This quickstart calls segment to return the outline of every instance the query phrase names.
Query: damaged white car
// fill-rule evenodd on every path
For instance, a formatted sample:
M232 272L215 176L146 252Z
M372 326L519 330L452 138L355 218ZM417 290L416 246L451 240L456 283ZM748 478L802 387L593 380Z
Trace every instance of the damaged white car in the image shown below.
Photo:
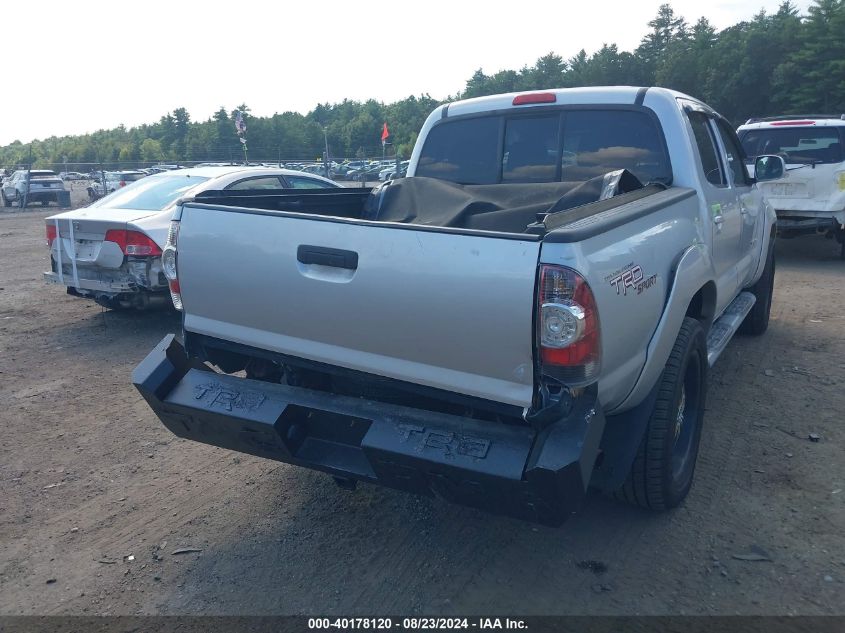
M42 275L47 282L66 286L68 294L90 299L111 309L169 306L171 301L167 280L162 271L161 254L166 241L174 203L183 196L218 190L243 191L244 195L269 194L276 190L329 188L339 186L331 180L286 169L231 166L175 170L149 176L130 184L84 208L51 216L46 219L46 239L51 252L51 269Z

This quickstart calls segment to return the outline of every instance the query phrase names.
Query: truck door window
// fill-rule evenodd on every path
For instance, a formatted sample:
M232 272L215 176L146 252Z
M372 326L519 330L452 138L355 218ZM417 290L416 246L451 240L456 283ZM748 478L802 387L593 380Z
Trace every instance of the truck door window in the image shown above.
M492 184L499 181L499 130L502 118L489 116L462 120L448 121L433 127L429 132L419 159L416 172L417 176L436 178L463 184Z
M688 116L694 135L706 179L712 184L719 186L726 186L727 182L719 161L717 149L708 121L710 117L700 112L688 112Z
M732 171L733 181L735 186L746 186L750 185L749 178L743 160L743 151L733 129L720 119L716 119L716 125L726 152L728 161L728 168Z
M505 142L502 163L502 182L549 182L557 180L557 169L559 141L560 115L556 113L550 116L525 118L516 118L508 120L506 125Z

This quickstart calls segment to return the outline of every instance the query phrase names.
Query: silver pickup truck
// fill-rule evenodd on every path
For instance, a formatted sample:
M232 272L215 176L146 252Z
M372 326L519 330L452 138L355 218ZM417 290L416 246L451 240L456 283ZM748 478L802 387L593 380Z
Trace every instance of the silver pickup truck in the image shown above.
M768 325L774 277L774 212L747 173L741 147L731 125L705 104L682 94L659 88L610 87L507 94L450 103L437 108L422 127L405 178L371 190L352 189L293 196L283 193L206 191L176 207L162 261L175 305L183 310L183 339L168 335L135 370L132 381L164 424L178 436L330 473L342 487L368 481L555 526L577 509L591 486L650 509L669 509L684 500L692 481L704 413L708 371L737 330L760 335ZM785 164L778 156L759 156L757 177L780 178Z

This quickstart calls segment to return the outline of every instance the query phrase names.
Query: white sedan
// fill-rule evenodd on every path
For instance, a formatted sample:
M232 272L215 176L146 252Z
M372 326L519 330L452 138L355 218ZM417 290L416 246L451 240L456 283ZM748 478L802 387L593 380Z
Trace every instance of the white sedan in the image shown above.
M227 166L174 170L148 176L124 187L84 208L51 216L46 219L46 238L51 251L51 269L42 275L47 282L66 286L68 294L91 299L109 308L144 308L156 305L168 305L170 301L169 288L161 266L161 253L166 241L172 212L177 200L208 190L264 190L268 192L295 189L338 188L337 184L328 179L287 169Z

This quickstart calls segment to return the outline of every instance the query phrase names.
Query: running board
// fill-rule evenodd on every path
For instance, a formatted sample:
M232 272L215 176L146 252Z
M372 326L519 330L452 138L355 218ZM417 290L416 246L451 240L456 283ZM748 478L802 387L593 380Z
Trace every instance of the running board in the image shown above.
M712 367L742 323L756 301L756 297L751 292L741 292L729 305L722 314L713 324L707 337L708 363Z

